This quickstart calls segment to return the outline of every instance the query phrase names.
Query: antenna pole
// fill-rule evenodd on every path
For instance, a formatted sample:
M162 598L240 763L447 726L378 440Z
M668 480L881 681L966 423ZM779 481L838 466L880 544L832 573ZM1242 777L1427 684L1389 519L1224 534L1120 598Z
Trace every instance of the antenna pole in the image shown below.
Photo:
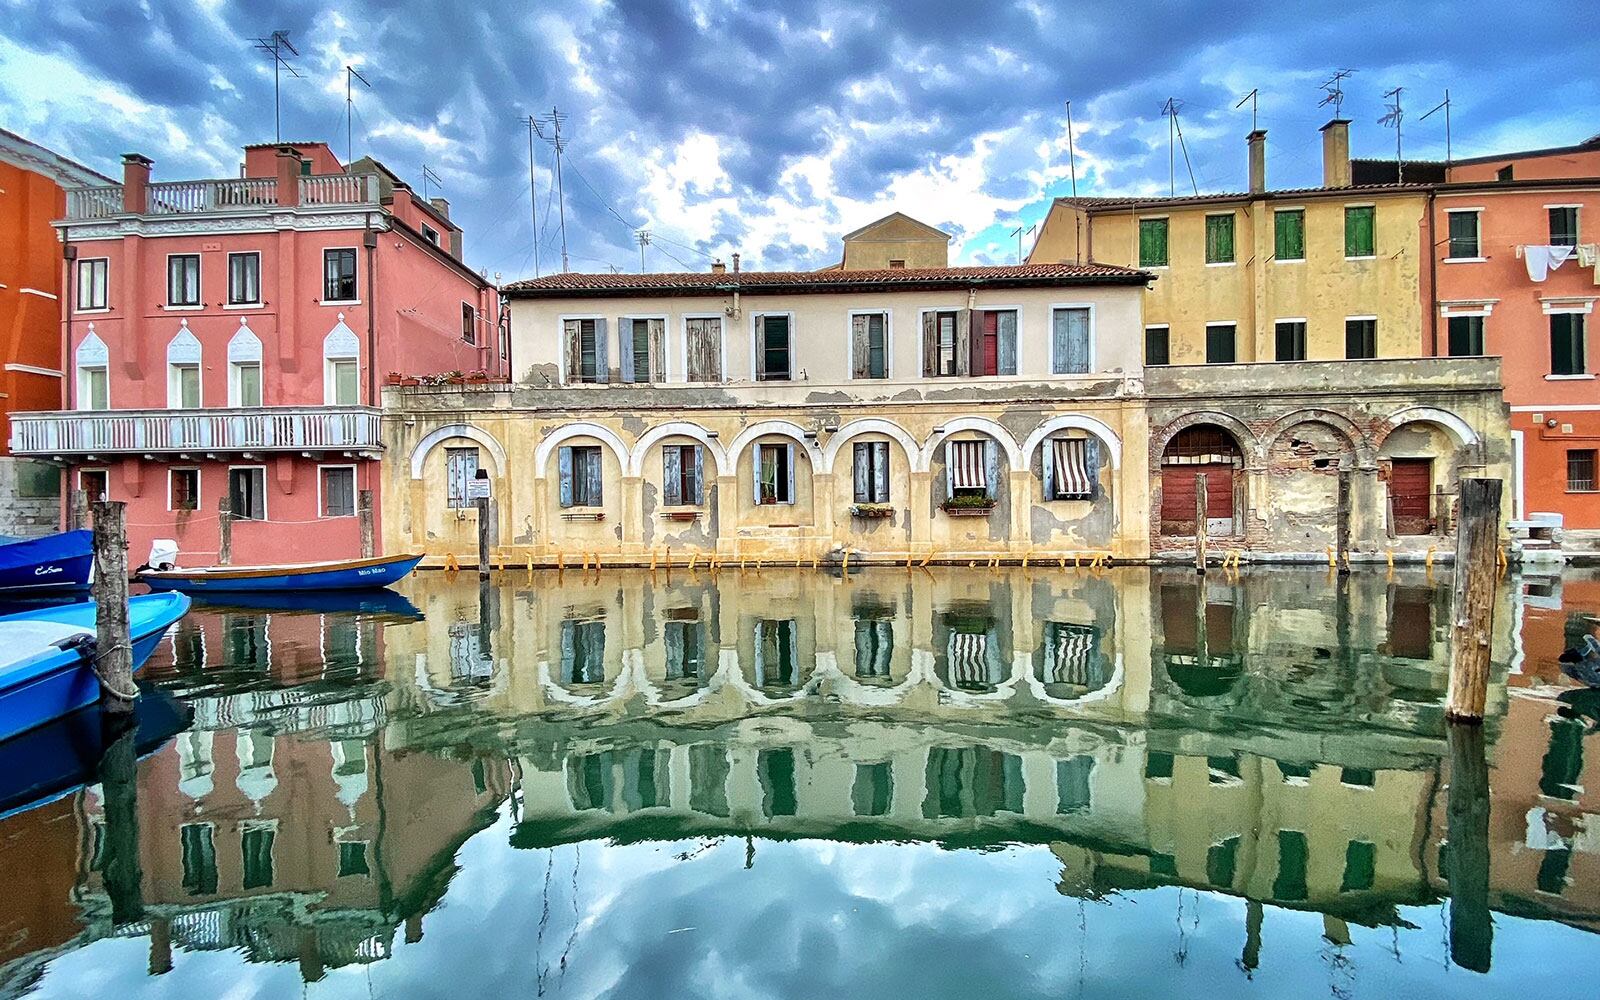
M346 65L347 77L347 167L354 160L353 151L353 97L352 84L353 80L359 80L370 90L372 85L352 66Z
M1176 153L1175 130L1175 112L1173 99L1169 97L1163 108L1163 112L1169 119L1169 196L1175 196L1175 157Z
M253 46L272 57L274 65L274 101L275 141L281 142L281 95L280 78L282 70L286 70L297 79L300 75L289 61L282 54L285 49L294 56L301 55L289 39L287 30L274 30L270 36L258 37L254 40Z
M1069 99L1066 103L1066 112L1067 134L1069 145L1069 161L1071 173L1072 193L1073 197L1077 198L1077 184L1073 127L1071 111L1071 103Z
M1387 113L1379 119L1379 124L1395 128L1396 132L1396 147L1397 183L1403 183L1402 129L1403 113L1401 98L1403 87L1396 87L1382 96L1386 99L1393 98L1393 103L1389 105Z
M535 151L534 144L536 121L531 115L522 120L528 130L528 155L530 194L530 214L533 243L533 259L536 278L540 276L540 271L536 176L535 167Z
M551 112L547 115L532 121L532 127L537 134L551 144L555 151L555 166L557 195L562 247L562 267L564 273L570 270L564 211L564 186L562 168L562 157L566 140L561 133L561 128L567 117L553 106ZM550 130L548 135L545 130L547 126Z
M1246 101L1250 101L1252 109L1252 131L1258 131L1257 113L1258 111L1258 89L1254 88L1236 103L1235 110L1239 109Z
M647 273L645 257L645 247L651 244L651 233L647 230L641 229L635 233L635 239L639 246L640 258L640 274Z
M1444 100L1419 118L1419 122L1424 121L1433 114L1443 108L1444 114L1447 152L1445 165L1449 166L1453 159L1453 154L1451 136L1451 101L1448 88L1444 92Z

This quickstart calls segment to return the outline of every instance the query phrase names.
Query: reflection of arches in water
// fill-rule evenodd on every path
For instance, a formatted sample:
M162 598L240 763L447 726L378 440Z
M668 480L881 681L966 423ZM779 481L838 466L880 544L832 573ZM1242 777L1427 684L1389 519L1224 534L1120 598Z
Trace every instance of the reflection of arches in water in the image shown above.
M669 609L662 626L665 674L663 684L664 694L668 700L686 696L701 687L707 679L705 623L700 620L698 610L691 608Z
M759 689L791 690L800 686L802 678L799 650L797 621L793 619L764 619L755 621L754 634L753 686Z
M924 819L993 816L1000 812L1020 814L1023 810L1024 790L1022 760L1019 756L983 747L934 747L929 750L926 772L926 794L922 808Z
M605 677L605 623L597 620L581 621L568 619L560 623L560 682L564 685L591 685L603 683Z
M1037 678L1045 687L1045 694L1052 698L1066 700L1076 699L1104 688L1114 676L1114 664L1102 647L1100 630L1095 626L1068 622L1046 621L1043 627L1043 638L1036 673Z
M1233 603L1206 601L1201 586L1167 584L1160 588L1163 663L1170 679L1181 692L1193 698L1212 698L1229 693L1243 673L1243 657L1235 648L1235 637L1244 632L1236 621L1237 607Z
M1164 661L1168 676L1181 691L1193 698L1211 698L1228 694L1243 673L1243 659L1235 655L1208 657L1169 654Z
M566 761L566 775L569 798L575 810L601 810L621 814L630 813L640 809L669 806L671 802L669 751L644 748L633 748L569 756Z
M937 679L947 687L974 693L989 693L997 689L1008 677L1007 660L999 632L998 620L989 612L989 605L975 602L959 602L936 615L936 643L941 632L943 641L936 645L938 660L934 669Z

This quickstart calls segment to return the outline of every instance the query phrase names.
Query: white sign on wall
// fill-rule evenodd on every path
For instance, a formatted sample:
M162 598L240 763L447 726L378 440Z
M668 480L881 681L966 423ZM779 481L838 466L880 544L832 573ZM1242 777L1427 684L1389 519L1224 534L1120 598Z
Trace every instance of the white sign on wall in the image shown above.
M490 484L488 479L475 479L467 480L466 489L466 500L473 501L490 498Z

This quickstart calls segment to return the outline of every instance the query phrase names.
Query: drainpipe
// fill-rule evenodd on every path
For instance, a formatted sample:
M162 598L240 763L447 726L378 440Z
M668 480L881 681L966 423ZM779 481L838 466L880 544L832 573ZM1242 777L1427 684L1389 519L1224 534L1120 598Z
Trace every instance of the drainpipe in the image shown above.
M1436 189L1430 187L1427 198L1427 245L1430 285L1429 327L1430 331L1430 356L1439 357L1438 319L1439 315L1439 295L1437 287L1437 269L1435 210Z
M63 248L62 252L66 274L63 283L64 321L60 337L62 354L61 410L71 409L72 400L71 395L75 377L73 369L74 358L71 349L71 327L75 302L75 284L77 248L70 243L70 230L64 227L62 231Z
M368 405L375 407L379 405L376 384L377 358L376 353L375 318L377 307L376 264L377 234L373 227L370 213L366 218L366 225L363 235L363 245L366 250L368 300L367 313Z

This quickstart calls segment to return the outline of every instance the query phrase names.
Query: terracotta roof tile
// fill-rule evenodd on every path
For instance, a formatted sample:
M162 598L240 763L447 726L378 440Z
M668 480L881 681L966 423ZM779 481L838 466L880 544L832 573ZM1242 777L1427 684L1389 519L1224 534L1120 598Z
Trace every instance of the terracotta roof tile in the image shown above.
M1116 284L1140 285L1154 278L1149 272L1098 263L1074 264L1051 263L982 267L906 268L863 270L790 271L621 273L563 273L510 283L503 288L506 296L549 298L574 295L650 293L655 294L714 294L736 289L742 292L819 292L979 286L1042 287L1065 285Z
M1245 192L1231 192L1184 196L1090 196L1057 198L1056 203L1066 205L1078 205L1089 210L1168 206L1246 201L1257 199L1280 199L1320 195L1423 191L1434 185L1413 183L1394 183L1390 182L1332 187L1321 186L1290 189L1273 189L1260 194L1252 194Z

